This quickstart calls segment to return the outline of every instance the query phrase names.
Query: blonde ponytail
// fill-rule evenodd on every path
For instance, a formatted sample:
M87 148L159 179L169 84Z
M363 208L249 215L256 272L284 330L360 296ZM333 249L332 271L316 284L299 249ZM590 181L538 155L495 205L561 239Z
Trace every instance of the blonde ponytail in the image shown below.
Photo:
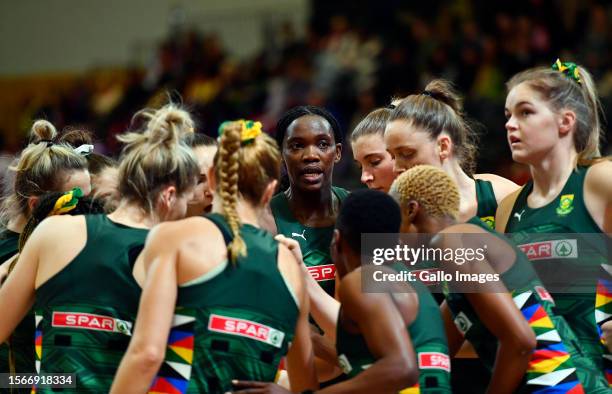
M29 216L28 198L41 195L51 191L59 191L68 171L87 171L87 160L72 149L68 144L54 142L57 136L57 130L51 123L45 120L36 120L33 125L30 132L31 143L22 151L15 165L11 166L9 170L15 172L12 193L5 198L0 209L0 220L2 225L6 226L9 221L19 215Z
M119 191L121 196L138 204L148 213L153 212L160 189L172 183L180 194L195 184L199 173L198 165L192 150L182 142L182 136L193 132L194 123L189 113L174 104L169 104L156 111L149 109L142 110L136 114L134 118L144 118L147 122L143 132L129 132L116 137L125 144L119 166Z

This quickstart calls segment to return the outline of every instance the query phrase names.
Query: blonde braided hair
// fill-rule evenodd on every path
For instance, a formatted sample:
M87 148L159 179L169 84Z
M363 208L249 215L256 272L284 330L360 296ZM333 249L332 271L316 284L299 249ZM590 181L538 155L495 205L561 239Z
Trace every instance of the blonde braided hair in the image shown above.
M235 263L238 258L246 256L246 245L240 234L240 220L237 212L239 172L240 165L239 160L241 144L241 135L242 125L238 122L228 122L223 127L218 154L218 163L219 187L218 191L222 201L223 214L228 222L234 238L228 246L228 254L231 262Z

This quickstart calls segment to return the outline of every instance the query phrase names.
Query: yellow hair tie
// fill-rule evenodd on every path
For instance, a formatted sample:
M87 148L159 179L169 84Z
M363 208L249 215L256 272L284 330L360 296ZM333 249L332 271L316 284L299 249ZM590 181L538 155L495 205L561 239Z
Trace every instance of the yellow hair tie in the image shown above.
M569 62L563 62L559 59L558 58L551 68L564 74L568 78L573 80L579 84L583 83L580 77L579 68L575 63Z
M72 210L76 207L78 203L78 199L83 196L81 189L77 187L65 193L60 197L56 201L53 209L48 216L59 215L66 213Z
M258 121L240 119L235 121L236 122L240 123L241 129L241 144L246 145L252 142L258 136L263 132L262 127L262 123ZM226 121L221 124L219 128L219 135L222 135L224 128L233 121Z

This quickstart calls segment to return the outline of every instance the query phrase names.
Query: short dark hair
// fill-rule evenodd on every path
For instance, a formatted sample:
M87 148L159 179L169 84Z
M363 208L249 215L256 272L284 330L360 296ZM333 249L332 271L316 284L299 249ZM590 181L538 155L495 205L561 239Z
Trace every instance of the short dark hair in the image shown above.
M396 234L400 231L401 217L400 207L393 198L381 191L366 189L353 191L343 202L341 209L336 222L336 227L340 232L342 237L355 252L359 253L364 252L365 255L372 254L361 250L361 233L391 233Z
M294 107L285 112L277 124L275 138L282 151L282 145L287 129L293 121L303 116L314 115L324 118L330 125L333 132L335 143L343 143L343 134L337 120L330 112L323 108L310 105L305 106L300 106Z

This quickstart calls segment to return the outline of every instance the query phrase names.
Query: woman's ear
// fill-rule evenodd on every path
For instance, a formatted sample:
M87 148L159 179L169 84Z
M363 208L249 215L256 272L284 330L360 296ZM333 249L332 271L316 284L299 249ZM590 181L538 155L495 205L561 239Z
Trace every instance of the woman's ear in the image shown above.
M405 210L405 218L409 220L410 223L413 223L418 213L420 208L420 204L416 201L412 200L407 203Z
M450 158L451 154L452 144L451 138L445 133L441 133L437 138L437 149L439 157L441 163Z
M215 174L215 168L216 167L212 166L208 169L207 178L208 176L208 181L209 189L214 193L216 189L217 183L217 182Z
M32 213L34 209L37 205L39 201L39 197L35 196L30 196L29 198L28 196L27 205L28 203L29 212Z
M267 206L274 195L278 184L278 180L273 180L267 185L260 201L261 206Z
M558 127L561 135L566 135L573 129L576 122L576 115L574 111L570 110L562 110L559 117L559 123Z
M159 196L160 201L166 209L169 209L175 201L177 196L177 190L175 186L174 185L170 185L161 190L160 197Z

